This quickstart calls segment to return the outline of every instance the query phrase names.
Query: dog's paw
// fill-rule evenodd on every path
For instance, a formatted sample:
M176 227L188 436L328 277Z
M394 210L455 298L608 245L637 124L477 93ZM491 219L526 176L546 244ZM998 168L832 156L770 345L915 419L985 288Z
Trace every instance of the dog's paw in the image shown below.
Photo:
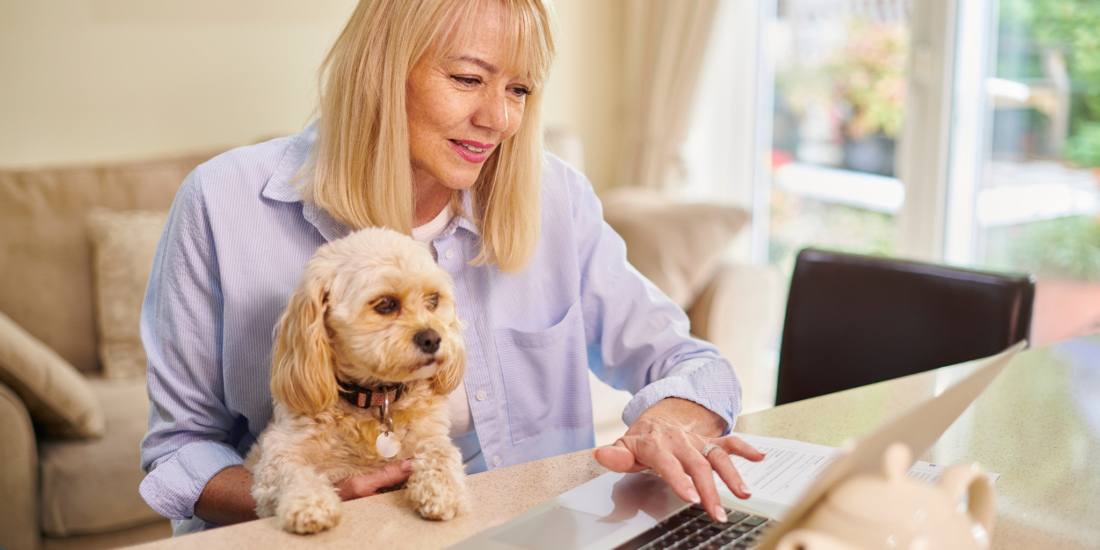
M417 512L426 519L439 520L449 520L464 512L468 509L468 501L463 476L448 472L433 470L426 470L417 473L408 481L408 492L411 499L415 504Z
M330 528L336 525L340 517L340 499L332 492L326 492L299 499L292 503L280 502L281 509L279 514L281 527L288 532L303 534L309 534L319 532Z

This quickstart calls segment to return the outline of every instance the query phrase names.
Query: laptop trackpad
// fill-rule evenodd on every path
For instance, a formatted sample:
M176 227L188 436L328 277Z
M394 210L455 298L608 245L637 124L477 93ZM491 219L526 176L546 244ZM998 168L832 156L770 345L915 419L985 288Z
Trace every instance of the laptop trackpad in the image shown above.
M605 518L584 512L560 507L556 507L516 525L494 537L495 540L530 550L570 550L582 548L623 527L625 522L619 521L609 521Z

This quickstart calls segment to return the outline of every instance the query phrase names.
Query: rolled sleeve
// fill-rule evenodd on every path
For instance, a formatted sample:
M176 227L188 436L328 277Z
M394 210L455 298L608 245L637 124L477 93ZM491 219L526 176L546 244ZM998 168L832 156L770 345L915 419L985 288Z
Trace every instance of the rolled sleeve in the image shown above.
M663 399L674 397L692 401L721 416L727 423L724 435L731 433L741 406L741 388L731 364L725 359L712 360L696 359L677 365L668 375L645 386L629 401L623 412L623 419L629 426L647 409Z
M183 446L161 463L155 465L153 469L144 479L139 488L140 494L153 510L170 519L182 520L194 517L194 505L208 482L216 474L229 467L243 464L243 457L232 447L224 443L208 441L200 441Z

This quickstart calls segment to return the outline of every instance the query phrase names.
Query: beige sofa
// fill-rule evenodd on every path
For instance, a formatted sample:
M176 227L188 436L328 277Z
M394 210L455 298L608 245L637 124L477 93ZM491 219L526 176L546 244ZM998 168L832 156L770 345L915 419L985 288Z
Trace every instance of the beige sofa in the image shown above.
M125 255L106 264L92 237L103 247L102 234L89 232L89 214L96 209L166 211L183 177L212 153L156 161L56 169L0 171L0 442L0 549L17 550L41 548L111 548L171 535L168 523L144 504L136 491L143 475L139 467L139 444L146 428L148 405L139 350L132 350L139 306L131 296L142 293L150 259L132 262ZM653 195L618 192L605 195L607 217L628 241L631 261L689 311L694 333L713 342L734 362L744 383L751 386L752 370L775 318L779 279L770 271L723 262L722 248L741 228L747 216L735 209L701 205L676 205ZM120 269L130 271L129 302L121 303L102 285ZM607 394L595 391L597 422L617 421L622 405L603 406ZM152 233L138 239L148 249L157 235L155 216L122 237ZM129 363L114 359L120 350Z
M139 444L147 426L148 408L144 377L106 378L98 355L92 248L88 228L88 214L96 208L119 210L168 210L180 183L194 167L214 155L210 153L157 161L56 169L0 171L0 315L0 370L0 455L0 547L10 550L45 548L110 548L170 536L169 523L146 506L136 491L144 474L140 471Z

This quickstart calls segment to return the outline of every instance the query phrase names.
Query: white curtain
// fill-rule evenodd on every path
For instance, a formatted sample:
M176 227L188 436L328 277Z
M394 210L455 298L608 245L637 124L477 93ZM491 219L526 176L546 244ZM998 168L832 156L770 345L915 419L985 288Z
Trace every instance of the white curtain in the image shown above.
M702 62L720 0L626 0L626 93L628 125L626 147L620 172L620 185L660 190L677 187L683 176L683 163L679 153L679 148L687 133L693 99Z

